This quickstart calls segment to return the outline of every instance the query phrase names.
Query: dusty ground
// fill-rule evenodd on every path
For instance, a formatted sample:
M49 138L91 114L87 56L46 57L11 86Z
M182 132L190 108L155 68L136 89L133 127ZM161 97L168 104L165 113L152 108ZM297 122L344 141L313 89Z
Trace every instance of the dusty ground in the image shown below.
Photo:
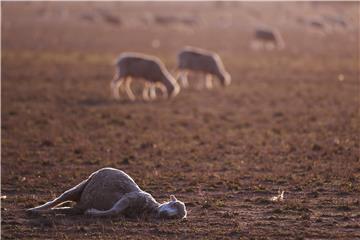
M2 4L2 101L1 230L2 239L167 239L171 238L194 239L221 239L225 238L268 239L360 239L359 80L359 3L150 3L52 3L48 2L18 3L7 2ZM116 167L129 173L143 189L153 194L156 199L164 202L171 193L186 202L189 212L188 219L183 221L152 221L56 216L29 217L22 211L50 199L87 177L91 172L105 166ZM116 103L109 94L109 83L114 71L112 62L118 54L124 51L138 51L159 56L172 72L175 66L176 53L184 45L198 46L219 52L234 81L230 87L199 91L193 88L184 90L174 99L146 103L142 101L130 102L125 99ZM251 40L254 27L263 24L279 28L288 46L282 51L253 50ZM324 28L309 23L314 19L323 20L328 16L341 16L346 22L346 26L336 25ZM274 203L269 200L280 188L286 192L284 202Z

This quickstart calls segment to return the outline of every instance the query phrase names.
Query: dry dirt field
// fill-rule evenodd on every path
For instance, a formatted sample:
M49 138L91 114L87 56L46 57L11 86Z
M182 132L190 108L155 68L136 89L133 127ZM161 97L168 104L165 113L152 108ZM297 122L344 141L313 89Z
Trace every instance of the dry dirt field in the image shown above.
M1 239L308 239L360 239L360 167L359 138L360 134L359 95L359 2L345 3L306 2L276 3L214 2L196 3L56 2L2 2L1 135ZM186 203L189 212L187 220L168 221L53 215L27 216L24 209L43 203L84 179L92 172L104 166L116 167L129 173L140 186L162 202L172 193ZM199 76L192 76L192 88L182 90L178 96L169 100L160 99L152 102L120 100L116 102L110 95L109 84L114 72L113 60L123 51L133 51L156 55L162 59L171 72L175 69L177 52L186 44L217 51L234 80L229 87L210 90L199 90L194 87L199 81ZM286 44L285 50L254 49L253 30L262 24L280 29ZM283 203L269 201L280 189L286 191Z

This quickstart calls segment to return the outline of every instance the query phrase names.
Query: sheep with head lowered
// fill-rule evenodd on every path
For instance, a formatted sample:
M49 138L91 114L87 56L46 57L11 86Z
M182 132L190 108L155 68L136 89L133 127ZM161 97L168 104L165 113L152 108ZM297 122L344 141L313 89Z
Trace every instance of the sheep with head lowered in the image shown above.
M92 216L116 216L120 215L128 217L147 217L171 219L176 218L181 219L186 218L187 214L186 208L184 203L176 199L174 195L170 195L170 201L160 204L148 193L140 189L140 188L131 177L124 172L120 170L112 168L103 168L93 173L84 181L72 188L66 191L57 198L42 205L26 210L30 213L48 213L79 214L84 214ZM73 201L77 204L73 207L55 207L67 201Z
M113 94L116 99L120 98L119 90L125 90L128 96L131 100L135 100L136 98L130 87L133 78L138 79L142 79L144 83L144 88L142 93L144 100L156 99L156 88L160 88L164 95L168 97L174 97L180 92L180 88L177 82L168 71L165 66L161 61L161 60L155 57L137 53L122 53L116 62L116 73L111 83L111 87Z
M275 47L280 50L285 48L285 43L283 38L279 31L276 29L274 29L266 27L259 27L255 29L254 36L256 41L262 44L262 45L271 49L274 47ZM268 47L269 45L270 47L270 48Z
M178 74L178 78L183 87L187 87L189 85L187 76L190 71L195 72L199 72L205 74L205 87L209 89L213 87L212 77L215 76L220 80L221 85L228 86L231 82L231 78L230 74L226 71L223 63L221 59L218 54L203 49L192 47L187 46L180 51L178 55L178 63L177 68Z

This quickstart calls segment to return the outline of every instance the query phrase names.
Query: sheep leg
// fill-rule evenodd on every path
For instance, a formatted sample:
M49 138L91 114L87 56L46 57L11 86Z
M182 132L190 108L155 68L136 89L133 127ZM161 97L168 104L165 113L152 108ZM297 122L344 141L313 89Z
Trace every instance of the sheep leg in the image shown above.
M176 69L174 75L175 76L175 80L179 80L181 74L181 70Z
M167 98L168 96L168 92L166 88L163 84L158 84L157 86L161 91L163 95L163 98Z
M213 88L212 75L210 74L206 74L205 82L205 86L207 89L211 89Z
M113 95L115 99L120 99L120 94L119 92L122 86L122 83L125 82L121 79L115 83L113 89L112 89L113 91Z
M119 72L116 72L110 84L110 87L113 95L115 99L119 99L120 97L119 93L119 89L122 83L121 78Z
M147 82L146 83L145 81L143 90L142 94L143 98L145 101L149 101L150 100L149 97L150 84Z
M186 72L183 79L182 80L183 87L185 88L189 87L188 77L188 73Z
M89 209L85 211L86 216L87 215L100 217L103 216L113 216L121 214L125 209L129 207L130 203L130 200L126 197L122 197L119 201L114 204L114 205L111 209L102 211L102 210L93 209Z
M179 82L180 82L182 87L185 88L189 87L188 76L188 71L181 71L179 74L180 78L179 76Z
M156 97L156 85L154 84L152 84L149 89L150 93L150 98L152 99L156 99L157 95Z
M82 212L84 211L80 209L75 207L60 207L56 208L53 208L49 210L50 213L59 214L72 215L76 215L84 213Z
M130 100L134 101L136 98L134 94L131 89L130 85L131 85L132 78L131 77L127 77L125 81L125 90Z
M111 89L115 88L116 85L119 80L121 79L119 74L120 73L116 72L110 84Z
M181 81L182 73L182 71L177 69L175 72L175 78L178 83L182 82Z
M89 180L90 179L87 179L82 182L74 187L66 191L58 197L53 200L46 203L37 207L27 209L27 212L34 213L51 212L52 208L64 202L69 201L74 201L76 202L80 200L81 194Z

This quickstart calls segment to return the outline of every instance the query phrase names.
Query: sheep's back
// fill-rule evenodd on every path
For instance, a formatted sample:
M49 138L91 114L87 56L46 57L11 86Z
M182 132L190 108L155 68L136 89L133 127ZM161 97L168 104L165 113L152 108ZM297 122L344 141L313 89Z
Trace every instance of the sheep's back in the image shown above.
M276 40L276 36L275 32L271 30L259 29L255 31L255 36L256 38L270 41L274 41Z
M202 71L211 73L216 72L218 67L214 57L213 55L206 55L192 51L183 51L179 53L178 58L178 68L181 69L187 69L195 71Z
M128 76L138 78L143 78L152 81L157 81L164 75L163 71L162 63L158 59L147 56L133 55L125 55L120 57L117 63L118 69L119 67L120 77L126 77Z
M137 192L141 190L131 177L130 178L127 174L120 170L110 168L106 168L98 171L91 175L89 181L83 191L79 202L77 206L78 207L85 210L88 209L93 208L101 210L106 210L111 208L117 201L121 199L124 194L132 192Z

